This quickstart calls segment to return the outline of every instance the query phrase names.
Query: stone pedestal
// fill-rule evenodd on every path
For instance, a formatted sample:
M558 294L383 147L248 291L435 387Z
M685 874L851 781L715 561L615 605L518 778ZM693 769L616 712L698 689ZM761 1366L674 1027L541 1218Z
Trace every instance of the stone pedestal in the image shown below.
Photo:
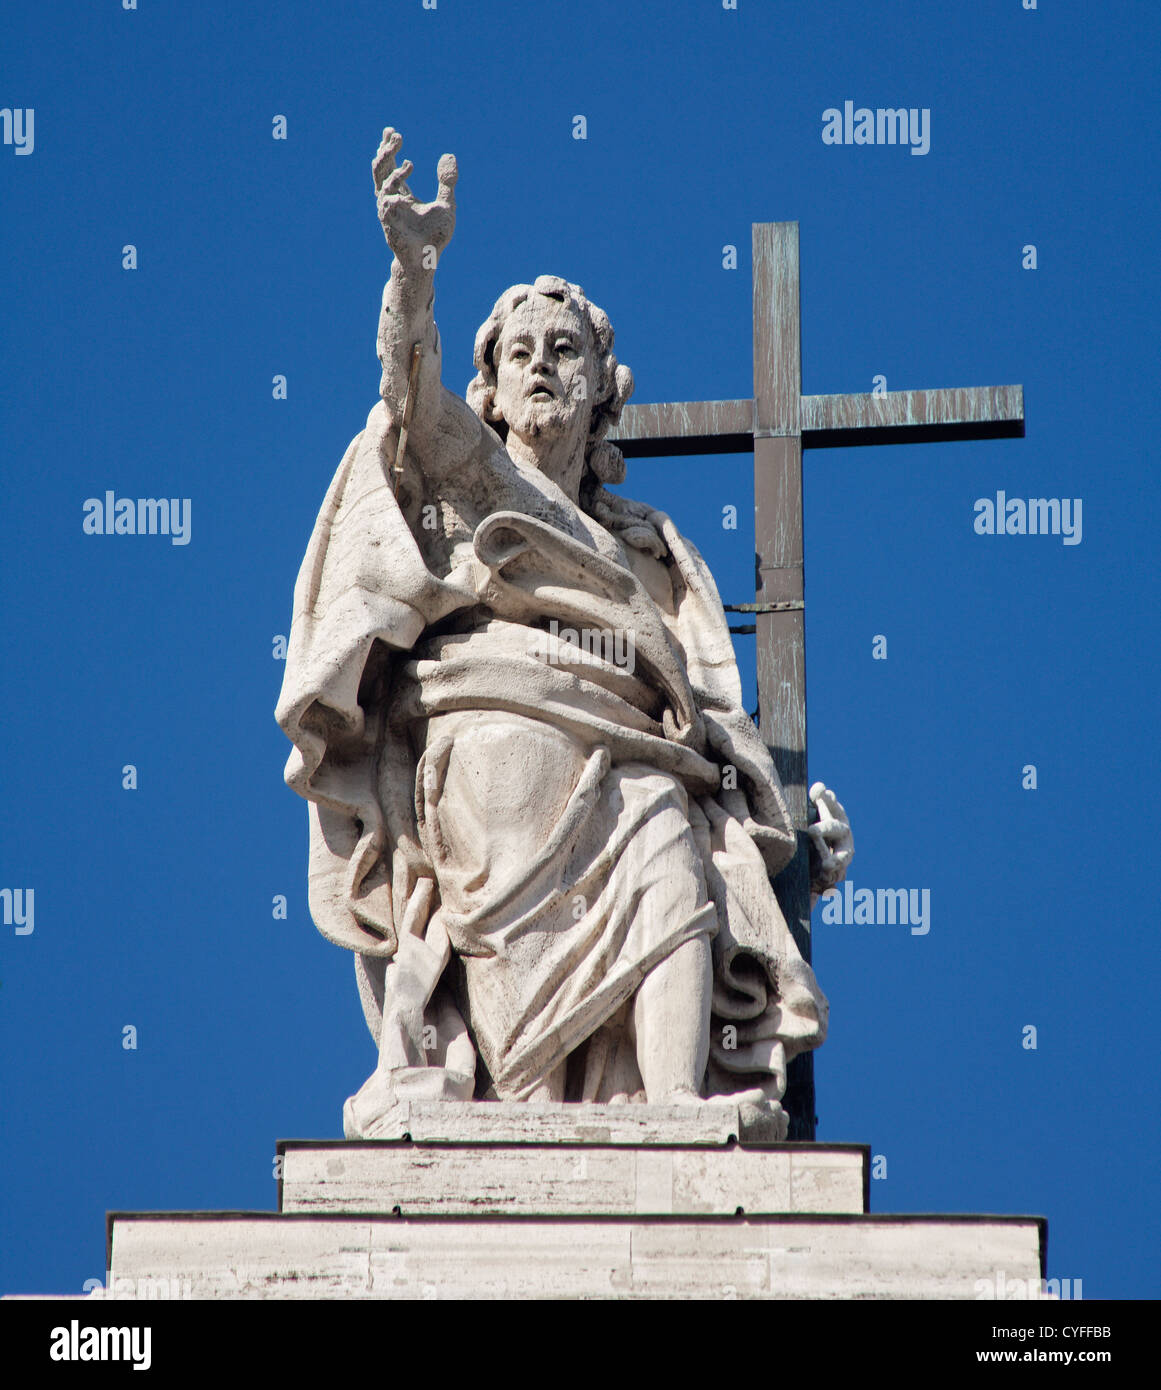
M762 1118L727 1105L686 1108L413 1104L399 1116L400 1137L383 1141L283 1143L279 1209L276 1213L113 1213L109 1219L109 1265L114 1279L167 1280L198 1298L975 1298L977 1280L1042 1278L1043 1222L1033 1217L872 1215L867 1212L869 1150L865 1146L779 1143L748 1138Z

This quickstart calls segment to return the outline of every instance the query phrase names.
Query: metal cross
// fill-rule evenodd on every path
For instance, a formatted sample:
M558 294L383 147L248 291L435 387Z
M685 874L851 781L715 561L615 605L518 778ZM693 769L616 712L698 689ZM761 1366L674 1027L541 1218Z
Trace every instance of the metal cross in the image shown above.
M755 613L760 731L773 756L798 834L797 855L774 882L779 902L802 954L811 959L806 736L802 450L821 447L1013 437L1025 434L1022 386L803 396L801 392L799 229L795 222L753 224L753 399L628 405L611 437L627 457L754 452L757 591L755 604L733 607ZM815 1131L813 1072L809 1053L791 1063L785 1106L790 1116L790 1140L813 1140Z

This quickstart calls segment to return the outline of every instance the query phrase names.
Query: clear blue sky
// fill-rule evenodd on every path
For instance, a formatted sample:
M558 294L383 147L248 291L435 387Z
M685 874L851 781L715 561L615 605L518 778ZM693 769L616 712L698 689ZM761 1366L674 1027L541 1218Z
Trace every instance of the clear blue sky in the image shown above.
M384 124L403 130L417 193L430 197L441 152L460 157L458 230L437 274L447 384L467 386L474 332L503 287L545 272L569 276L609 313L641 401L750 395L750 222L801 222L804 390L814 392L1023 383L1026 439L808 453L805 488L810 769L841 795L855 827L854 885L931 890L931 930L815 923L815 966L832 1005L832 1035L817 1058L819 1140L869 1142L888 1168L871 1192L873 1210L1046 1214L1050 1276L1082 1280L1087 1298L1161 1294L1149 1231L1157 1220L1157 843L1148 802L1158 763L1156 372L1158 147L1147 105L1156 86L1161 14L1142 0L1102 10L1076 0L955 4L687 0L391 3L71 4L8 6L3 21L0 105L35 110L32 154L1 145L3 516L0 701L5 712L0 887L34 890L34 932L1 931L3 1291L71 1292L103 1273L105 1209L272 1209L276 1139L339 1136L341 1105L374 1066L348 954L321 939L306 912L306 806L280 780L289 745L273 721L294 578L328 480L376 398L375 326L389 256L374 212L369 166ZM750 457L632 462L625 491L667 509L708 558L726 602L753 599ZM106 493L192 500L191 542L83 534L83 502ZM1011 497L1082 498L1084 538L976 535L972 504L1003 489ZM930 151L823 144L823 110L854 105L930 109ZM741 636L738 660L753 693L753 638ZM739 507L740 530L721 529L725 505Z

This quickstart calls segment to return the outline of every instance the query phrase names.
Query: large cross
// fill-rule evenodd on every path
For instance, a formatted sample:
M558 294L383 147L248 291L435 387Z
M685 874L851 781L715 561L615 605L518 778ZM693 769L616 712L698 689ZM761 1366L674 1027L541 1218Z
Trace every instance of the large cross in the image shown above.
M775 881L779 902L802 953L811 959L806 744L802 450L822 447L1024 436L1023 395L1021 386L802 396L801 388L799 239L797 223L755 223L752 228L753 268L753 399L628 405L612 438L628 457L752 451L754 455L757 588L755 604L730 606L753 614L757 643L759 726L783 783L798 835L797 855ZM813 1140L815 1130L813 1071L809 1053L792 1062L786 1098L791 1139Z

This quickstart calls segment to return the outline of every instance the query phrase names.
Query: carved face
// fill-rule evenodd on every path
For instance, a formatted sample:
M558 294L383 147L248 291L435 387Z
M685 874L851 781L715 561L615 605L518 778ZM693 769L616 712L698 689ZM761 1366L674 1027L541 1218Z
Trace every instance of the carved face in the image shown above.
M533 445L539 437L557 438L574 429L582 440L587 434L595 377L588 323L575 308L535 293L507 317L493 353L497 379L493 410L519 438Z

